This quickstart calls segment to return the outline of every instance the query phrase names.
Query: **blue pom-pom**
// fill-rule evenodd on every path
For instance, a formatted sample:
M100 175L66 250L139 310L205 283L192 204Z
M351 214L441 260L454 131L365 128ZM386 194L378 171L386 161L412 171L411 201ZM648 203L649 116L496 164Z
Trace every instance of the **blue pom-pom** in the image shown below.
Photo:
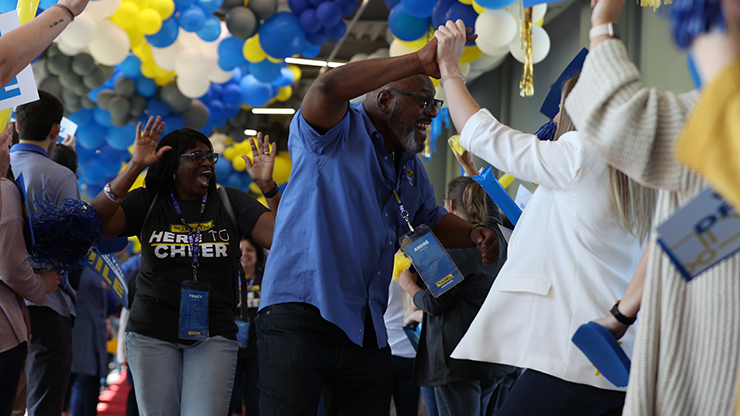
M34 202L37 211L31 214L31 222L35 239L35 244L30 253L31 257L43 267L52 263L61 272L65 274L84 265L86 255L90 248L100 240L101 228L101 221L94 208L82 201L74 199L65 199L62 205L58 206L49 201L36 198Z
M721 8L720 0L675 0L672 6L670 17L672 34L675 42L681 49L687 49L693 41L696 36L703 33L707 33L716 28L724 30L725 26L724 19Z
M557 125L553 121L549 121L549 122L540 127L540 128L535 134L540 140L547 141L551 141L554 139L555 133L557 129Z

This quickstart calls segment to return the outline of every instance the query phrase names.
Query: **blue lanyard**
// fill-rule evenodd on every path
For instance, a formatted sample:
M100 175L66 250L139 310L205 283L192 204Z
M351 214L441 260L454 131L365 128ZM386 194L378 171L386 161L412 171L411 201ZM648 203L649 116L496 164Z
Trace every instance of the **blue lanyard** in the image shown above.
M199 263L199 255L200 233L201 221L207 202L208 192L205 193L202 200L200 211L200 215L197 226L196 228L191 227L185 220L179 204L176 199L172 190L171 189L170 195L173 206L178 216L183 224L188 230L188 239L191 251L193 274L193 282L197 284L197 270Z
M404 183L404 176L403 174L405 170L403 167L400 167L399 178L398 193L394 188L393 192L399 207L399 209L401 216L407 224L411 232L415 231L413 226L411 224L409 219L410 217L408 212L400 199L399 195L402 191Z

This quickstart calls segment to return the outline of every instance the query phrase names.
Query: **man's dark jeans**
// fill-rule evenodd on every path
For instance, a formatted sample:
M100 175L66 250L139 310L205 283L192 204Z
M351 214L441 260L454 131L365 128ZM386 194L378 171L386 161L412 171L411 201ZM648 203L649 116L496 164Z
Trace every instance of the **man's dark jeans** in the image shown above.
M339 327L323 319L318 309L313 306L302 303L283 303L269 306L263 309L256 318L258 355L260 367L260 416L316 416L320 398L322 394L327 416L342 415L377 415L386 414L390 405L391 381L391 356L389 346L379 349L369 316L366 320L364 348L354 344Z

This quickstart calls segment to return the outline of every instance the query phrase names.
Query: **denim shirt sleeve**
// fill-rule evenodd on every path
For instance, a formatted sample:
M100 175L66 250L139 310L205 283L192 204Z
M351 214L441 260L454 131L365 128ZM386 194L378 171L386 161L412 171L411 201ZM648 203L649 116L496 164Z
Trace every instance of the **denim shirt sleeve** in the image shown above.
M342 120L323 134L318 133L305 119L302 114L302 109L299 109L295 116L291 128L299 128L299 135L291 135L291 139L300 141L297 143L289 143L293 146L297 145L312 153L319 154L331 153L340 148L348 138L350 129L350 116L351 110L348 110Z

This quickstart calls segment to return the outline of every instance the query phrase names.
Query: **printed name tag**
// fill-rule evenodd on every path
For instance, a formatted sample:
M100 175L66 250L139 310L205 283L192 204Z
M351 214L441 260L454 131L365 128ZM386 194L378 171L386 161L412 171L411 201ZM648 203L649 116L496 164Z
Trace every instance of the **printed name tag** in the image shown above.
M658 241L684 278L689 281L731 255L740 249L740 218L735 210L717 194L712 189L707 188L658 227Z
M239 348L246 348L248 342L249 322L244 321L236 319L235 322L238 328L238 331L236 337Z
M422 278L434 296L438 297L452 288L464 279L454 263L430 229L425 225L420 225L415 231L404 236L400 239L401 248L411 260L418 273Z
M208 301L210 285L201 282L195 283L191 281L184 281L181 286L181 299L179 323L179 338L184 339L191 339L198 340L207 339L208 335Z

